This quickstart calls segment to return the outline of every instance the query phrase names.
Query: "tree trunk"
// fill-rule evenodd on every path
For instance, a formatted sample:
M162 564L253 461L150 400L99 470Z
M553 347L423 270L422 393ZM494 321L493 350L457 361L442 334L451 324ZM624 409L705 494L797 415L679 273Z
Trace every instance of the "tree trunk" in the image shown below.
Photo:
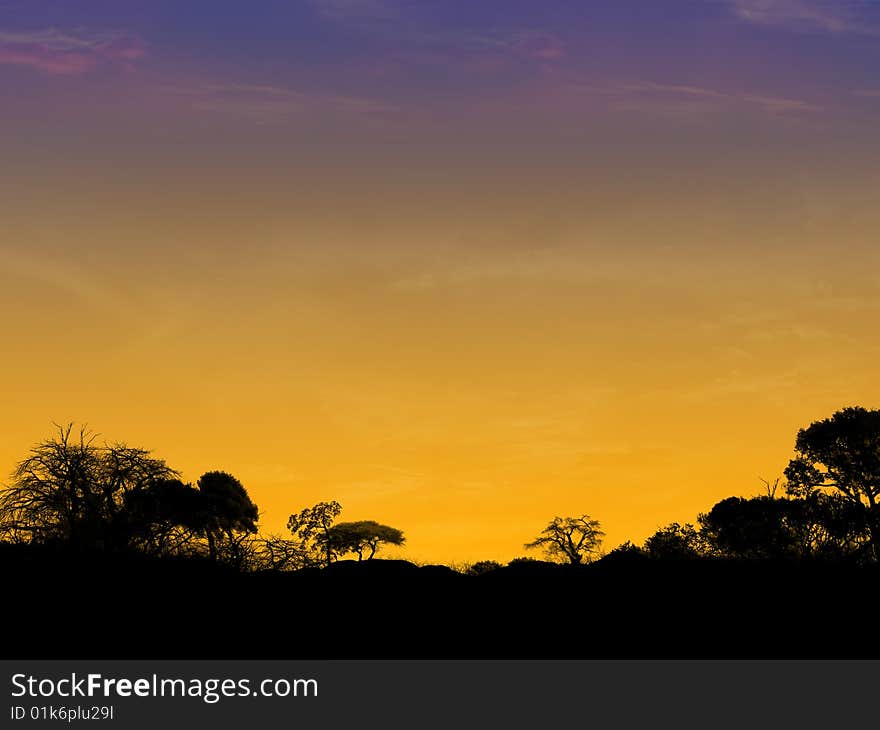
M878 514L873 492L868 491L867 496L869 504L868 511L868 525L870 534L871 548L871 556L874 563L880 562L880 516Z
M871 550L871 556L874 563L880 562L880 524L878 524L878 518L874 513L869 513L869 526Z
M326 566L329 567L332 563L332 551L329 530L330 529L324 528L325 536L326 562Z

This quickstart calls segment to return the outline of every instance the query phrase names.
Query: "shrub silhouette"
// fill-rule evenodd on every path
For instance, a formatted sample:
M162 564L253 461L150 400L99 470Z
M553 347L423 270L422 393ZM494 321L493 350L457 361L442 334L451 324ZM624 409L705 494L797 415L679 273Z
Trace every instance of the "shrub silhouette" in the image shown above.
M469 566L465 572L466 575L476 576L485 574L494 571L503 567L500 563L492 560L485 560L483 561L479 561Z
M704 554L703 540L700 534L692 524L688 523L681 525L677 523L673 523L660 529L647 539L644 544L643 551L652 558L681 560L697 558Z

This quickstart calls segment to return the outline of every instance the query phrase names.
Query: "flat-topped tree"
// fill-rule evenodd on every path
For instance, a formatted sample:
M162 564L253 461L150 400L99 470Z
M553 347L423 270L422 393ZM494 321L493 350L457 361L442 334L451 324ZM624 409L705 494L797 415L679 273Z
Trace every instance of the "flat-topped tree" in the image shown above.
M328 535L329 543L333 552L339 555L353 553L357 555L359 561L363 560L365 555L367 560L372 559L380 546L384 544L400 546L404 544L405 539L401 530L372 521L341 522L329 528Z

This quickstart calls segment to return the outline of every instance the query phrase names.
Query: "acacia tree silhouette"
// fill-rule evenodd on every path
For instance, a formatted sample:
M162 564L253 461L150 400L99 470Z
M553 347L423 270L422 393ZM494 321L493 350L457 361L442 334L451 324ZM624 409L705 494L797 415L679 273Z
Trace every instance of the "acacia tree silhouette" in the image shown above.
M341 555L348 553L353 553L357 555L359 561L363 560L365 552L367 561L373 558L380 545L385 544L400 546L404 544L405 539L401 530L372 521L340 522L328 529L327 537L334 553Z
M555 517L542 531L539 537L523 546L527 549L543 548L552 559L566 561L576 565L590 561L599 553L604 535L600 528L600 522L585 514L578 517Z
M406 542L401 530L371 520L333 524L343 507L336 501L318 503L290 516L287 525L293 536L293 541L280 541L276 538L272 544L266 543L262 552L270 551L268 557L272 558L273 554L290 556L283 563L298 563L302 565L320 565L329 566L337 557L350 553L357 554L359 561L372 559L382 544L402 545Z

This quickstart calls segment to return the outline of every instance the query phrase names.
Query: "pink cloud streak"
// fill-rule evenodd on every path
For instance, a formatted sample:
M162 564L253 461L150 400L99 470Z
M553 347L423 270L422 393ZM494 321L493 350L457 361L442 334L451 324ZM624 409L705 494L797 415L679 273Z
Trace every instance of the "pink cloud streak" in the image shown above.
M146 45L139 39L119 33L88 34L83 32L63 33L53 29L33 32L10 32L0 31L0 64L30 67L52 75L80 75L91 71L102 64L120 65L131 70L133 63L146 55Z

